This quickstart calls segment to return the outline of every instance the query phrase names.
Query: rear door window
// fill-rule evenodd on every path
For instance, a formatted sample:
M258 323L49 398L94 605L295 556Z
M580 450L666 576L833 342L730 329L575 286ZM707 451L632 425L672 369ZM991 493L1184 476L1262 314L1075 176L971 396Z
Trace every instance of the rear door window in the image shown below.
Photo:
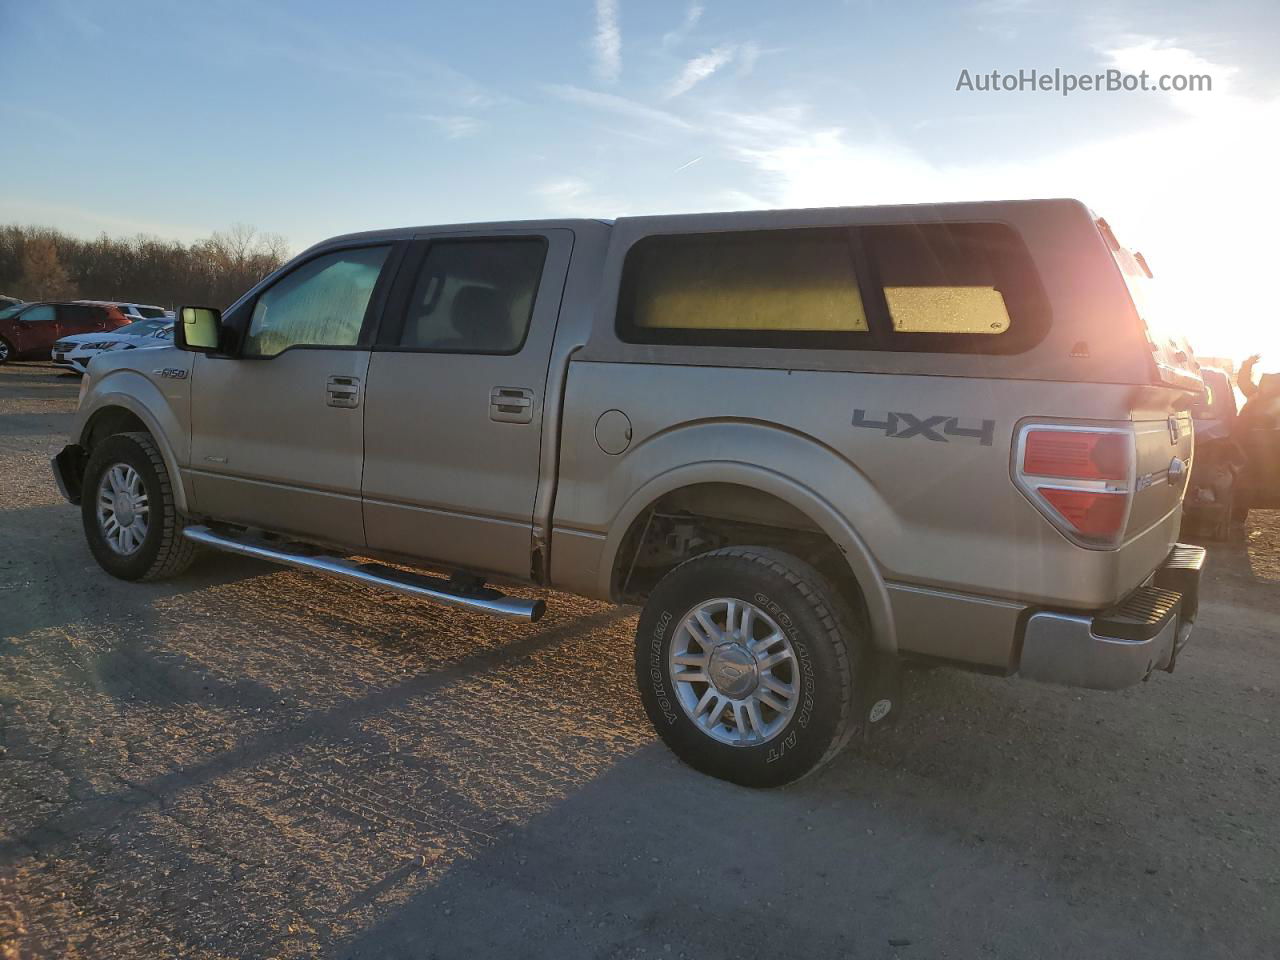
M482 354L514 354L520 350L527 336L548 246L542 237L523 238L474 238L432 241L411 293L397 345L404 349L438 352Z
M62 334L84 333L101 328L101 313L91 306L70 304L58 306L58 317Z

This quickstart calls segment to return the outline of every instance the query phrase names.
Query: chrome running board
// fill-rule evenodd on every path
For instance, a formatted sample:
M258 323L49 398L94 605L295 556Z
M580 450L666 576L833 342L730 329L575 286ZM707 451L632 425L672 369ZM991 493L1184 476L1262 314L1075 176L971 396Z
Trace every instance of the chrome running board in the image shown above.
M295 552L274 543L248 538L239 538L218 533L205 526L186 526L184 536L191 541L223 551L324 574L363 585L378 587L408 596L462 607L500 617L527 622L537 622L545 611L545 601L513 598L487 588L459 590L446 579L407 572L375 563L361 563L342 557Z

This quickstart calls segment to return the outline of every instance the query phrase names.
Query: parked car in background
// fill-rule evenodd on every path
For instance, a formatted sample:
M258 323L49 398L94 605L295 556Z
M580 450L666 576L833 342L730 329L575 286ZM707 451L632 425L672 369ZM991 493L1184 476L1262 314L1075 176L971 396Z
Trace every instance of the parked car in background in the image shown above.
M1191 407L1195 442L1195 459L1184 507L1183 530L1185 535L1206 537L1222 540L1228 539L1232 519L1238 519L1236 499L1246 461L1238 436L1238 402L1229 375L1223 370L1211 367L1200 367L1205 389L1202 398Z
M130 322L117 304L91 301L70 301L66 302L37 302L19 305L0 312L0 363L18 359L47 359L54 342L67 335L108 331L124 326Z
M157 318L139 320L112 331L76 335L60 339L52 347L52 358L55 364L83 375L90 360L104 351L137 349L170 345L173 337L173 319L163 315Z
M6 309L11 307L18 306L24 303L21 299L5 295L0 295L0 310Z

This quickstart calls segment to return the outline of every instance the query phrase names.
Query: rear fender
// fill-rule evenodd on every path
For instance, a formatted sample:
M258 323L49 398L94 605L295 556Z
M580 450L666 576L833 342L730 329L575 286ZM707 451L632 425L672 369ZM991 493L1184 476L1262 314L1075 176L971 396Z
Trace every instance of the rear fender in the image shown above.
M597 596L610 596L614 564L626 532L637 517L663 495L687 486L704 483L731 483L754 489L777 497L800 510L834 542L843 554L863 594L875 647L885 653L897 653L897 642L894 620L887 590L876 563L865 542L843 515L822 495L796 480L770 467L733 460L719 460L694 463L670 469L653 478L634 491L610 525L600 565Z

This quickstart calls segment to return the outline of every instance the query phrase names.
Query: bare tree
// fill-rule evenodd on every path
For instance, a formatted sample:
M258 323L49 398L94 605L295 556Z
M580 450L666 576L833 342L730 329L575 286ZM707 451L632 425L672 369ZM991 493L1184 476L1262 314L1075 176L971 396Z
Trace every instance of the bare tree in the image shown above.
M0 289L31 300L71 296L77 291L91 298L155 303L171 307L183 302L226 306L288 258L287 242L277 234L261 233L251 226L240 224L189 245L148 235L117 239L104 234L92 240L82 240L42 227L0 226Z
M63 298L74 296L75 286L67 270L60 261L57 248L51 236L37 236L27 241L22 252L20 288L28 299L43 300Z

